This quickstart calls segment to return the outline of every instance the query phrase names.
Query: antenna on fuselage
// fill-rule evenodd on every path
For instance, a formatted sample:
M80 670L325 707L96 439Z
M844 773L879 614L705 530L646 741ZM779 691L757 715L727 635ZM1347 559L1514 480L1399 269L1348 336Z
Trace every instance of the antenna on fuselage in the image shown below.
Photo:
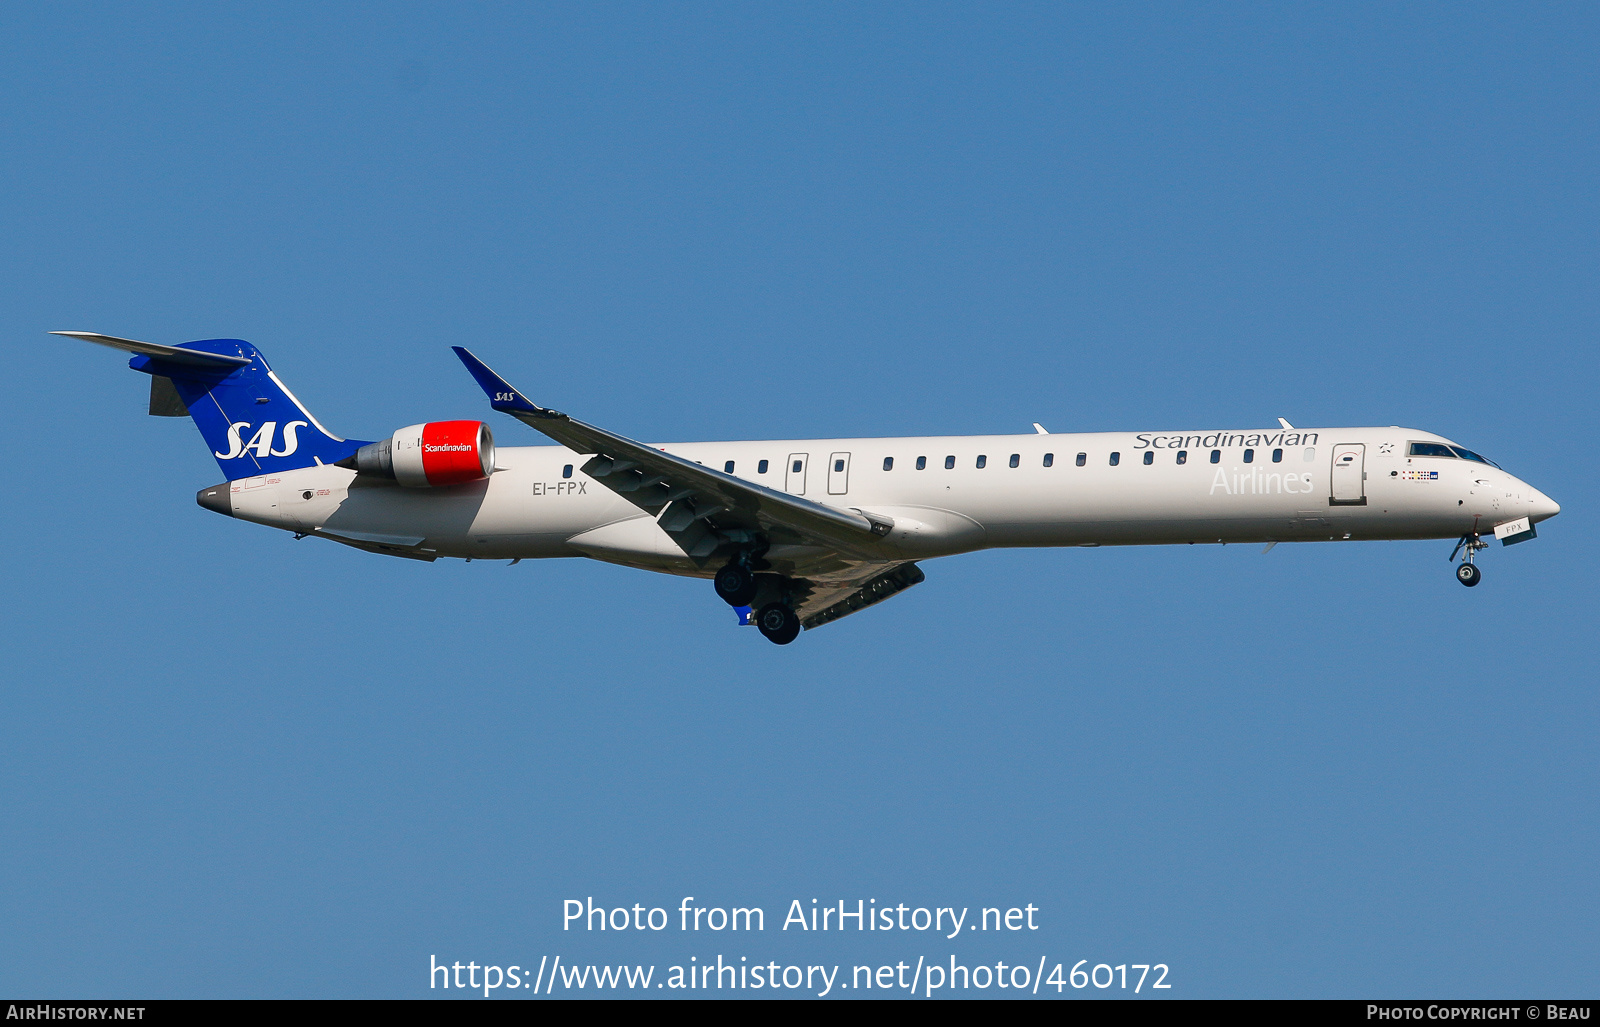
M1294 426L1285 419L1279 416L1278 421L1281 427L1287 430L1294 430Z
M1038 435L1048 435L1049 433L1039 422L1033 422L1033 427Z

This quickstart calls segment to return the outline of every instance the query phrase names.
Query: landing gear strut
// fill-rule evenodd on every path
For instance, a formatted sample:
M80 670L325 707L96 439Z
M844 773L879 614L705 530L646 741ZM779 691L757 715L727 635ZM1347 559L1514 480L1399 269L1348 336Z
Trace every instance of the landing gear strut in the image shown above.
M761 633L768 639L776 644L785 645L793 641L798 635L801 629L800 620L793 609L782 603L774 602L762 607L756 617L756 623Z
M714 579L714 586L718 595L731 606L736 607L748 606L756 596L758 586L755 576L745 563L731 562L719 570Z
M1475 586L1481 581L1481 571L1475 566L1474 559L1476 552L1489 546L1477 533L1462 536L1449 558L1453 561L1458 553L1463 553L1462 563L1456 568L1456 577L1464 586L1471 587Z

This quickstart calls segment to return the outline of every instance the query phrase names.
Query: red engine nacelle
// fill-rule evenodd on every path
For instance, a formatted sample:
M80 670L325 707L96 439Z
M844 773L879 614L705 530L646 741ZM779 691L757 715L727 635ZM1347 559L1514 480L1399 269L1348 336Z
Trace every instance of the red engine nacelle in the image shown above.
M480 421L444 421L413 425L396 431L391 438L362 447L350 460L340 462L345 466L352 466L361 473L391 478L406 487L441 487L486 479L494 471L495 447L489 427Z

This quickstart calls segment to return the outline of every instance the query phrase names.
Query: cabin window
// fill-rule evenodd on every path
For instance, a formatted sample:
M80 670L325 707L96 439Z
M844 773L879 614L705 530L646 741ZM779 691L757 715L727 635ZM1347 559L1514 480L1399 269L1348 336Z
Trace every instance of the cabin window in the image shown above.
M1180 465L1186 464L1187 460L1187 451L1178 451L1176 455L1176 463Z
M1110 454L1109 462L1110 466L1118 466L1120 462L1120 452L1114 451Z
M725 473L732 475L734 472L735 466L735 462L731 460L725 462L724 469Z
M1047 468L1053 466L1054 453L1045 453L1043 457L1043 466Z
M1010 455L1009 464L1010 468L1017 468L1020 464L1020 454L1014 454Z
M1316 451L1315 447L1307 447L1304 451L1304 462L1309 463L1314 462L1316 458Z
M1210 461L1212 464L1216 464L1220 463L1221 455L1220 450L1215 450L1215 449L1210 452Z
M982 469L986 467L986 455L979 455L976 459L976 466L978 469Z
M765 459L759 461L757 466L758 474L767 474L769 467L769 461Z
M1076 466L1082 467L1086 465L1086 453L1081 452L1076 455Z
M803 462L800 460L794 460L792 467L792 473L800 473L803 468Z
M1254 456L1254 449L1244 449L1243 458L1243 462L1248 464L1253 462Z
M1272 462L1277 463L1282 463L1283 451L1281 448L1275 448L1272 453Z
M955 455L947 455L944 462L945 469L953 469L955 465Z
M843 459L835 459L833 469L835 473L843 472L845 463Z
M563 466L562 477L565 479L570 479L573 474L574 467L571 463Z
M885 457L883 461L883 471L892 471L894 462L894 457Z
M1153 451L1146 451L1143 456L1143 463L1146 465L1152 465L1154 461L1154 456Z
M926 468L927 460L926 456L919 456L916 461L916 470L922 470Z
M1412 442L1409 448L1409 456L1455 458L1456 454L1446 445L1430 443L1422 443Z

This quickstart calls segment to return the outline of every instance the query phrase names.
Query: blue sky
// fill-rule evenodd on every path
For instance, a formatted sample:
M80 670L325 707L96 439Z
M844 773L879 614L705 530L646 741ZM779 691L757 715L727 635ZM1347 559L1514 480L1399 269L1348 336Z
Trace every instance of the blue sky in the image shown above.
M11 545L0 647L0 992L41 996L426 996L428 959L680 963L717 957L843 964L928 959L1169 964L1174 996L1594 995L1598 984L1597 588L1583 549L1595 522L1597 15L1589 5L231 5L57 5L0 13L0 321L11 362L1 529ZM43 335L57 328L167 341L248 338L330 429L368 439L420 420L488 414L447 347L467 344L537 400L635 437L668 440L1087 430L1403 423L1443 433L1495 459L1564 505L1536 543L1486 553L1480 588L1453 583L1444 542L1002 552L931 562L918 589L778 650L734 621L706 584L585 562L412 565L228 521L193 504L218 469L188 422L144 417L145 383L109 351ZM683 896L781 914L791 900L1040 907L1040 931L1003 937L725 935L562 933L562 899L675 908ZM501 444L543 440L500 417Z

